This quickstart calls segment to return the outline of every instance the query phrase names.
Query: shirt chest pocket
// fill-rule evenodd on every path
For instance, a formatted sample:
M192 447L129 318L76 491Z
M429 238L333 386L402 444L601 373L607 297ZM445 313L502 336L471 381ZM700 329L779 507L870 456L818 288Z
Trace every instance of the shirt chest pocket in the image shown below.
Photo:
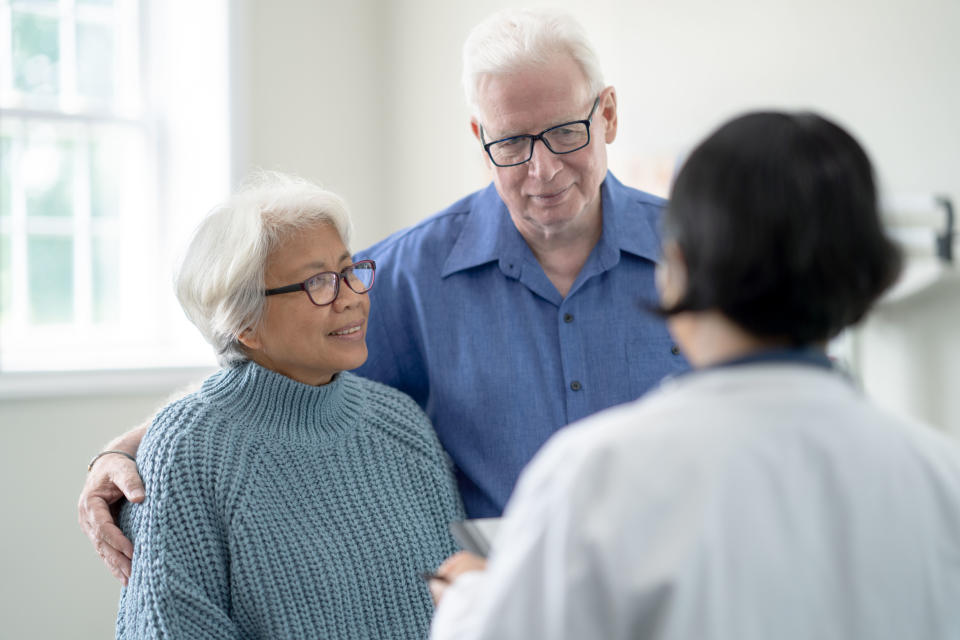
M641 333L631 335L627 341L624 356L627 361L627 368L629 372L631 389L637 398L658 385L665 376L680 372L688 368L686 361L665 328L660 330L651 328Z

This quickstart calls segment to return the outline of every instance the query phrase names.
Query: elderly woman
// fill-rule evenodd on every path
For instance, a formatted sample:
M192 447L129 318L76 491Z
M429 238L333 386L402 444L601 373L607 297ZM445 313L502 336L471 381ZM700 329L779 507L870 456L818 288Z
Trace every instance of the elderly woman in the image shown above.
M347 248L349 221L345 205L337 196L298 179L269 174L211 213L198 228L177 278L177 295L187 315L216 350L223 369L204 382L200 390L162 409L149 429L136 458L148 493L142 504L127 504L120 520L135 546L132 575L121 599L116 634L124 638L375 638L424 638L433 606L420 574L454 551L447 524L463 515L450 467L426 416L412 400L396 390L348 373L366 360L365 332L376 265L371 261L353 262Z
M659 282L668 327L696 370L669 381L648 397L568 429L549 442L525 472L509 504L487 565L470 555L456 555L438 571L453 582L440 596L432 638L485 639L803 640L829 638L849 640L956 639L960 627L960 449L929 427L904 421L876 409L824 355L824 342L860 318L897 275L900 257L881 230L872 168L862 148L841 127L813 114L755 113L732 120L693 151L676 180L664 224L665 236Z

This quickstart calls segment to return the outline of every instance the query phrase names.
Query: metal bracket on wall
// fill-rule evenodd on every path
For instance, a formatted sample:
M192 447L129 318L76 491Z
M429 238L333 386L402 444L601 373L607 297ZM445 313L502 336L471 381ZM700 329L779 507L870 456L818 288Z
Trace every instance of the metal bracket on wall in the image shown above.
M943 208L946 219L946 224L942 233L937 233L935 237L935 245L936 254L940 259L948 263L953 263L953 242L956 234L955 227L955 215L952 201L947 196L938 196L934 198L938 205Z

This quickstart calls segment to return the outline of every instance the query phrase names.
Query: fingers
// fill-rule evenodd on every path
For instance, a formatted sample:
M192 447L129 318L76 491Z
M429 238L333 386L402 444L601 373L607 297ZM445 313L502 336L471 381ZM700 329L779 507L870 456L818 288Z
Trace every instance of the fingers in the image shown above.
M120 459L120 468L112 471L111 478L115 484L120 490L128 501L137 503L142 502L145 496L144 486L135 464L131 461L121 456L114 456Z
M445 560L437 570L437 574L446 578L451 582L464 573L471 571L483 571L486 567L486 559L469 552L461 551L451 556Z
M133 545L123 534L119 528L111 523L103 526L98 535L100 536L95 544L98 554L111 572L124 586L128 585L132 567Z
M81 504L80 524L84 532L93 545L101 559L111 572L122 584L127 585L132 566L133 544L115 524L109 504L101 498L94 497Z
M439 604L447 588L461 575L468 572L486 570L486 559L465 551L461 551L447 558L437 570L436 575L441 579L433 579L429 581L429 588L435 605Z
M449 585L448 582L438 579L433 579L428 582L429 591L435 607L438 605L442 599L445 591Z
M133 544L123 534L115 522L111 507L124 497L133 502L142 502L145 494L143 485L133 462L123 456L107 455L100 459L89 474L78 502L78 520L82 529L109 570L125 586L128 582L132 566Z

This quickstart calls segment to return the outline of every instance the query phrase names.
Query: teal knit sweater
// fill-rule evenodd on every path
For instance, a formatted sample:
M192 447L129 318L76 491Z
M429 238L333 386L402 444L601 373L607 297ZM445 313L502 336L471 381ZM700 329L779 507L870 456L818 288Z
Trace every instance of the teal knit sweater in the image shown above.
M192 639L207 638L426 638L432 609L428 589L418 574L434 568L456 549L447 524L463 515L448 461L425 415L410 398L392 388L343 372L322 388L305 385L249 362L211 376L199 391L163 409L142 442L137 460L147 490L144 503L125 505L120 524L135 546L132 576L121 596L116 637Z

